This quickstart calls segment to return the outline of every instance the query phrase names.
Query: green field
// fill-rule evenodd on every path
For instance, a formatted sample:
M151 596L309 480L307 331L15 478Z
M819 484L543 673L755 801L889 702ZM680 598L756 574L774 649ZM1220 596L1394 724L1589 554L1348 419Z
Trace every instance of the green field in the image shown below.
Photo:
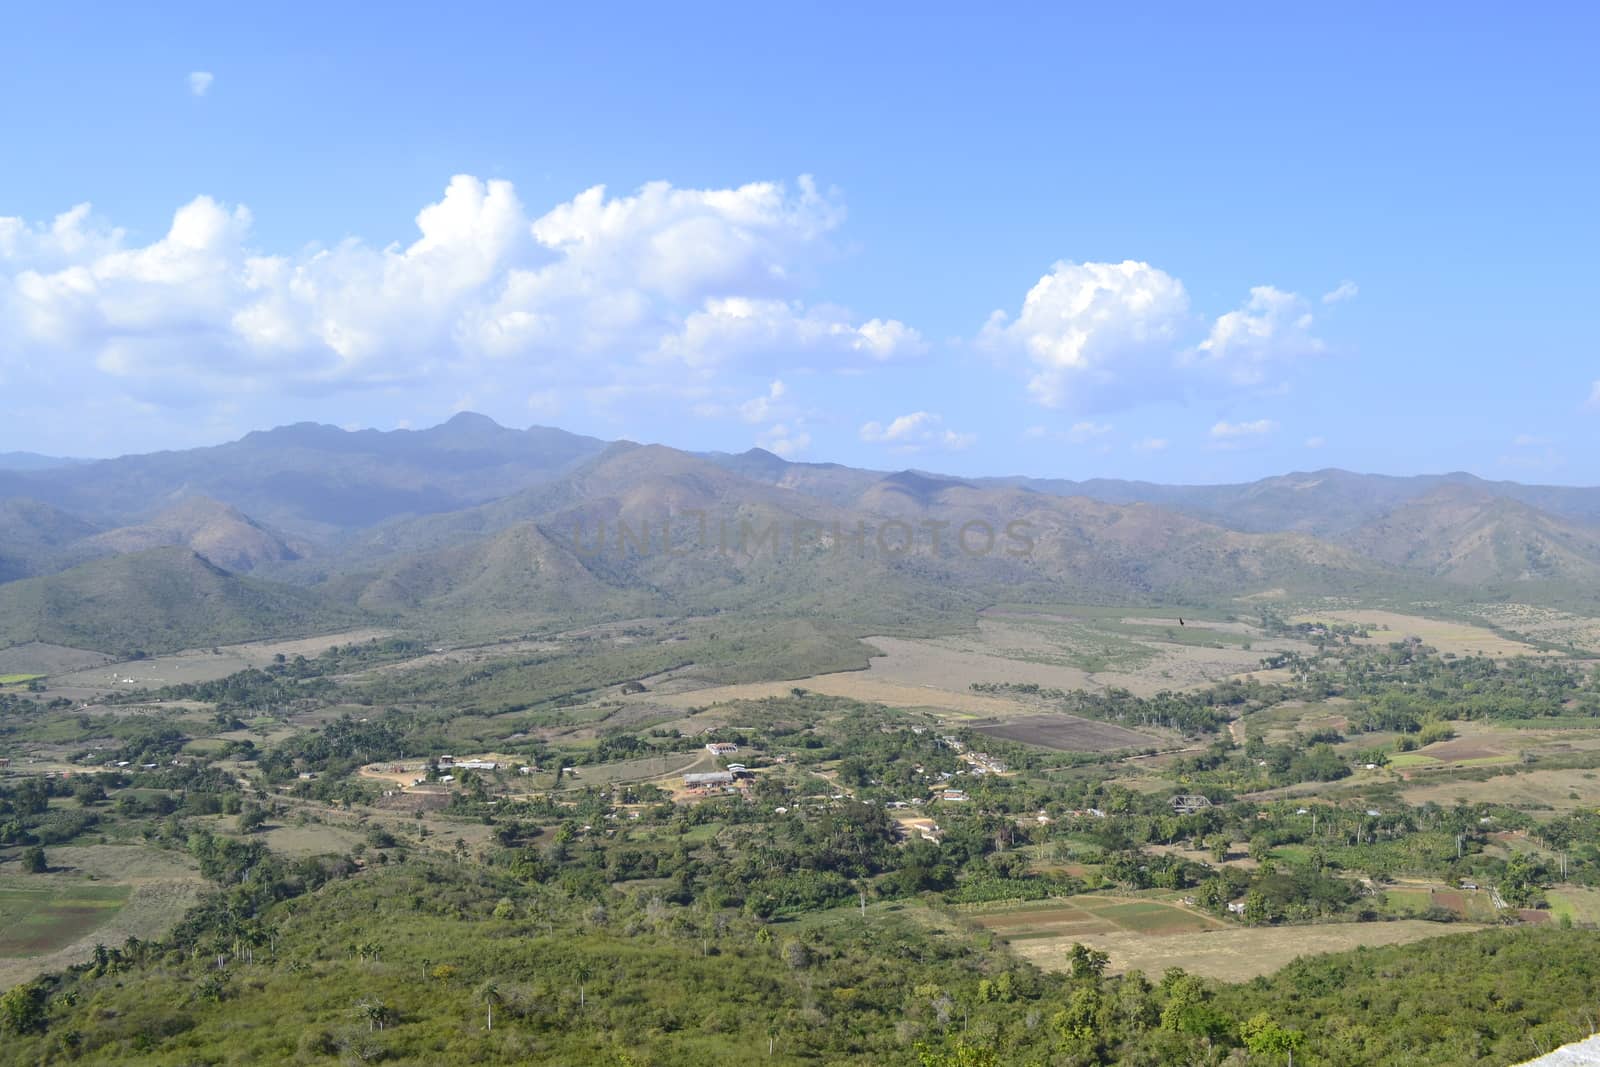
M7 685L24 683L45 677L41 674L13 673L11 674L0 674L0 685Z
M1584 888L1566 888L1558 890L1550 890L1545 894L1552 914L1557 921L1568 919L1577 924L1600 925L1600 890Z
M1220 928L1224 924L1201 913L1159 900L1084 895L1046 902L1036 902L1025 905L1007 904L984 907L969 913L978 924L1009 940L1031 940L1069 938L1076 934L1119 931L1154 936L1197 932Z
M0 957L11 958L43 955L77 940L112 918L128 900L131 887L124 885L86 885L67 887L48 885L37 887L0 886Z

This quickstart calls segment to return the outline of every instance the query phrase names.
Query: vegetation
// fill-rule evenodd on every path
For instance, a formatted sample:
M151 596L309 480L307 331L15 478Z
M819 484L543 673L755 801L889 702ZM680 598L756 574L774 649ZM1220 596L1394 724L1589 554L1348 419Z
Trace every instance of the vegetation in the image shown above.
M1592 661L1494 634L1496 655L1441 649L1378 624L1296 614L1321 592L1446 595L1452 573L1404 575L1363 530L1319 528L1362 554L1261 527L1240 532L1184 515L910 473L888 476L551 436L547 455L472 420L404 446L302 426L230 449L303 476L306 454L355 481L362 465L439 472L433 488L250 492L293 537L209 502L149 521L108 491L108 529L34 506L4 512L27 540L1 590L0 767L0 1063L458 1062L954 1064L1492 1064L1524 1059L1593 1028L1573 1006L1600 995L1600 815L1595 806L1600 684ZM747 521L927 519L1025 516L1041 530L1036 558L974 557L930 538L897 555L815 544L788 551L576 553L574 523L665 507L732 507ZM1245 959L1229 984L1199 958L1139 974L1127 948L1194 939L1307 946L1330 930L1355 932L1342 945L1452 935L1273 966ZM879 668L871 636L934 634L941 697ZM234 569L195 554L183 515L225 525ZM1532 804L1493 795L1501 778L1561 772ZM1004 597L1005 651L970 667L1003 613L974 614ZM437 455L469 443L492 473L462 474ZM147 928L122 919L158 892L167 903ZM221 649L222 642L321 632L318 640ZM59 500L98 490L91 474L67 474ZM158 536L180 544L81 562ZM1113 688L1075 681L1100 670L1122 672ZM1509 511L1500 517L1535 533L1556 529ZM1239 500L1240 514L1267 523L1266 504ZM193 484L226 489L198 459ZM888 705L835 694L907 694Z

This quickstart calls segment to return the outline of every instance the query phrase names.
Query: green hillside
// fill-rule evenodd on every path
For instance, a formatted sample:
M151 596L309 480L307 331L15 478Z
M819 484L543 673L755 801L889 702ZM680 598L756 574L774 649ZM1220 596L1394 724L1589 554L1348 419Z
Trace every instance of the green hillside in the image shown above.
M232 575L185 548L167 547L93 561L60 573L0 586L0 642L10 644L37 641L115 653L168 651L334 628L359 618L354 610L332 606L320 595Z

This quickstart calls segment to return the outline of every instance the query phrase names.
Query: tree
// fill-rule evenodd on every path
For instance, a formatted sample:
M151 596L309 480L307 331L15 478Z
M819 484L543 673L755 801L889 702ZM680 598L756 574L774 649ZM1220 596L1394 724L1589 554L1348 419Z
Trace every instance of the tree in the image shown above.
M1293 1066L1293 1051L1304 1043L1306 1035L1302 1032L1287 1029L1274 1021L1264 1011L1240 1024L1240 1033L1248 1049L1253 1053L1268 1055L1287 1054L1288 1067Z
M369 1030L382 1030L386 1024L394 1020L394 1012L381 1000L362 1001L357 1007L357 1014L369 1022Z
M48 863L44 849L38 845L24 849L21 859L24 870L29 873L38 874L46 873L48 869Z
M575 965L573 969L573 976L578 984L579 997L581 1010L586 1004L585 986L594 973L588 961L580 960Z
M1109 962L1109 955L1102 951L1094 950L1080 943L1074 943L1069 954L1071 972L1073 979L1098 979L1103 973Z
M953 1050L948 1051L933 1049L925 1045L918 1045L917 1050L921 1067L998 1067L999 1061L997 1053L993 1049L971 1046L960 1040Z
M477 991L477 996L485 1003L487 1014L487 1022L486 1029L492 1032L493 1024L493 1011L495 1004L501 1002L502 996L498 986L491 980L482 984Z
M796 939L789 939L784 942L781 950L781 954L784 961L791 969L798 970L805 968L809 964L810 954L805 945Z
M31 983L14 987L0 996L0 1032L16 1035L22 1035L41 1028L46 1018L46 1002L44 989Z

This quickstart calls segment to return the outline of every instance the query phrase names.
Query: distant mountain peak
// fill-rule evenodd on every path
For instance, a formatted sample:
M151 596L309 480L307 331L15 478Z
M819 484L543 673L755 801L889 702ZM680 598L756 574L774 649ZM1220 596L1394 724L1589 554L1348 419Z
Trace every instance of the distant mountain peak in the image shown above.
M457 413L444 422L422 432L440 434L449 436L509 434L517 432L501 425L492 418L483 414L467 411Z

